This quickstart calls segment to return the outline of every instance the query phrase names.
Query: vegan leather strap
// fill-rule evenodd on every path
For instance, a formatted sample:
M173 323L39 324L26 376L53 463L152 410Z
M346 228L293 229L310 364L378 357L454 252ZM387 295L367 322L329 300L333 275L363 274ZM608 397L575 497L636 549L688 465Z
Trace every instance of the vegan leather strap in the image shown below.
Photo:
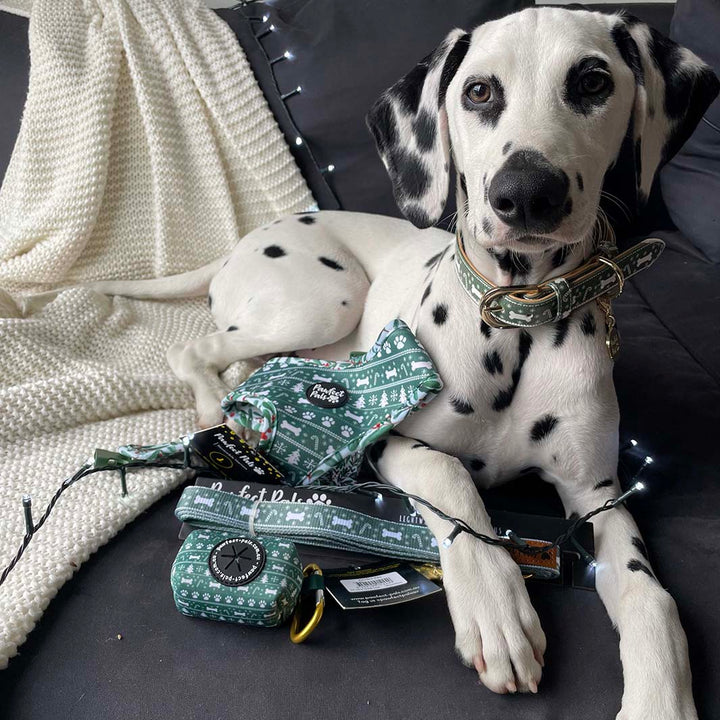
M665 244L662 240L654 238L644 240L612 258L596 255L581 266L564 275L533 285L509 286L496 286L484 277L473 265L467 255L462 239L458 233L456 237L455 266L458 277L465 291L472 300L478 304L480 317L493 328L522 328L535 327L563 319L576 309L600 298L619 296L626 279L651 266L664 250Z

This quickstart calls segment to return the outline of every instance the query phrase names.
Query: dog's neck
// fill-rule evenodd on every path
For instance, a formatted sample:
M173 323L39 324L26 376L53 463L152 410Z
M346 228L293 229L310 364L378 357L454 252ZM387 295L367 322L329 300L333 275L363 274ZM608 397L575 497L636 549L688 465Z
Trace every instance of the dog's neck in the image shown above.
M463 240L467 255L477 270L487 279L498 286L512 286L536 284L564 274L581 265L590 254L592 249L590 241L583 241L572 245L554 246L542 253L527 254L515 252L499 246L487 248L479 243L467 226L464 218L458 218L458 230Z

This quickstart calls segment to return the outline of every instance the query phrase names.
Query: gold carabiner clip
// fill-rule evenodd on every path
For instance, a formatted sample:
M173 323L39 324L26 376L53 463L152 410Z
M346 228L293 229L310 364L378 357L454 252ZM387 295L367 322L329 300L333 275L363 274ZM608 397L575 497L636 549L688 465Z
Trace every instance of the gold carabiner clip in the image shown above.
M293 643L298 644L304 642L318 625L322 617L325 603L323 575L320 567L314 563L310 563L304 568L303 573L304 578L314 575L319 577L321 581L320 586L315 589L315 608L310 618L301 629L302 595L300 596L292 618L290 630L290 638Z

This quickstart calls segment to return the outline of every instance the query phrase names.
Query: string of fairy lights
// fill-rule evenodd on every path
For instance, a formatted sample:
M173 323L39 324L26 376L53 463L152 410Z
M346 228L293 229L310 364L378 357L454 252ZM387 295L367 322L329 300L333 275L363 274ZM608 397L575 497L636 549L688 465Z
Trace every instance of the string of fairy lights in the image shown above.
M563 533L549 543L531 546L511 530L501 537L487 535L474 529L465 520L449 515L421 496L411 493L391 484L383 477L376 464L367 452L368 463L380 481L355 482L344 485L314 485L312 489L342 493L372 493L378 501L383 501L383 493L425 507L453 527L441 544L445 549L450 548L459 534L464 532L489 545L520 549L526 554L533 555L549 551L570 541L584 561L591 567L596 567L595 559L574 537L580 527L594 517L624 504L632 496L645 490L647 485L640 479L645 470L653 461L652 456L646 455L630 481L628 489L582 516L575 518ZM18 550L0 575L0 587L4 583L23 555L33 538L45 523L63 493L80 480L93 474L105 472L119 473L121 495L128 496L127 479L127 470L154 468L201 472L205 475L220 478L224 477L214 469L203 464L194 464L192 459L197 459L190 448L189 437L182 437L183 453L181 461L161 460L133 460L129 458L120 464L111 459L102 464L98 464L97 455L87 461L76 473L64 480L53 495L39 520L35 523L32 512L32 499L28 494L21 497L25 524L25 533ZM627 447L638 448L638 442L632 439Z

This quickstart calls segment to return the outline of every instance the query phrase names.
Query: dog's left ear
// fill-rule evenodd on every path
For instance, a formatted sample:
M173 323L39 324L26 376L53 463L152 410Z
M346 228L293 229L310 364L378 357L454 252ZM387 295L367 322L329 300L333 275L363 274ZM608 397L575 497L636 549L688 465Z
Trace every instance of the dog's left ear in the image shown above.
M452 30L436 50L416 65L414 69L380 96L368 113L367 122L392 182L394 197L403 215L419 228L429 227L439 220L446 203L449 189L449 139L445 97L448 86L469 48L470 35L461 30Z
M640 207L647 199L656 173L660 167L672 158L690 136L720 89L720 83L710 67L690 51L674 42L632 16L613 17L612 37L621 55L634 74L636 84L634 105L629 131L633 144L637 199Z

